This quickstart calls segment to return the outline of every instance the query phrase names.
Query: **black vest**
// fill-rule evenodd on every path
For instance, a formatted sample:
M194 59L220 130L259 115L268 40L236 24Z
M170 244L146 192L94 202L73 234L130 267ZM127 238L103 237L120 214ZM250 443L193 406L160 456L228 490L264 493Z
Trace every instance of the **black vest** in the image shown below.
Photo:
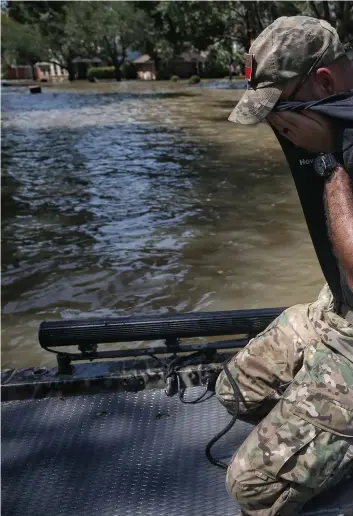
M310 235L322 270L328 284L334 296L339 302L347 304L353 309L353 292L348 286L343 273L334 254L329 237L324 205L324 181L315 172L313 165L316 156L294 145L275 130L276 136L281 146L291 170L298 193ZM276 111L292 110L297 111L308 109L322 114L331 118L335 128L335 132L339 135L340 143L342 150L342 159L345 169L350 176L353 184L353 89L348 92L331 96L319 101L309 102L282 102L276 107Z

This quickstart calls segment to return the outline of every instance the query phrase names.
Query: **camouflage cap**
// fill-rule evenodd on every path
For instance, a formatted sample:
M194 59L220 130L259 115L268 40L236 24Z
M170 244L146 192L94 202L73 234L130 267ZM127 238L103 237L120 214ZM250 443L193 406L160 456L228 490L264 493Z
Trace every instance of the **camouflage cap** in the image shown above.
M298 76L307 74L318 59L322 56L316 65L326 66L347 53L344 48L335 29L327 21L305 16L294 16L290 17L281 17L276 20L263 31L253 43L245 60L246 77L248 81L248 89L239 102L229 117L230 121L243 124L255 124L264 120L276 104L282 92L280 85L288 80Z

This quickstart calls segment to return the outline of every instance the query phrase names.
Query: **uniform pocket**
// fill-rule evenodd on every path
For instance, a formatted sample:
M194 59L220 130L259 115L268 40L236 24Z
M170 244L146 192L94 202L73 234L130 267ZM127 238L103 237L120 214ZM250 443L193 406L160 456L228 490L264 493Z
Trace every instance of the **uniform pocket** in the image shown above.
M353 399L350 407L341 404L338 400L329 398L326 393L324 394L317 389L311 388L308 392L308 396L293 408L293 413L314 426L332 434L345 438L349 438L353 439Z
M252 457L251 465L256 471L257 475L265 481L267 477L275 481L279 480L281 471L285 464L292 459L292 457L297 456L310 445L322 430L319 428L297 415L292 413L284 423L272 433L271 437L266 441L262 439L258 441L258 446ZM266 432L266 420L261 423L261 430ZM273 412L280 408L278 405Z
M322 487L328 479L336 475L344 461L348 448L353 445L353 412L351 408L341 405L335 400L325 397L317 391L308 389L306 397L296 404L292 404L290 410L286 400L282 400L269 416L269 439L265 440L266 430L266 419L261 425L261 438L258 443L258 449L253 455L252 464L257 476L263 480L267 478L277 481L284 480L298 484L315 490ZM282 420L282 425L277 424Z

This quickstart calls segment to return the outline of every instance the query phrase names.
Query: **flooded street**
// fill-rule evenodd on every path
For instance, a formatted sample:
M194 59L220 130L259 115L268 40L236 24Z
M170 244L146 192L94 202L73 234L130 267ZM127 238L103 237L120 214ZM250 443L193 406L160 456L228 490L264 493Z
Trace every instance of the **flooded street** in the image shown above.
M30 95L26 88L4 88L2 94L2 368L54 364L56 359L40 349L37 339L38 324L43 320L96 316L118 316L143 313L194 310L201 311L280 306L313 300L324 281L307 230L292 178L276 139L266 126L247 127L231 124L226 118L243 92L221 88L191 87L176 83L130 83L116 84L74 84L65 88L44 87L42 95Z

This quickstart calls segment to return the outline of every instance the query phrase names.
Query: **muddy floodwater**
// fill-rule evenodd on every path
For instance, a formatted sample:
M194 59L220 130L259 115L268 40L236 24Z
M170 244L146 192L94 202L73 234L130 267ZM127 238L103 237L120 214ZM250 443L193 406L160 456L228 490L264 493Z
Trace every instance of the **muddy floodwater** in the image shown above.
M324 282L304 220L293 181L278 144L270 129L262 124L256 127L238 126L227 121L227 117L241 95L241 90L225 88L225 83L190 87L184 84L126 82L119 84L74 84L69 86L44 87L41 95L31 95L26 88L2 88L2 368L55 364L54 358L38 346L37 333L40 321L95 316L118 316L153 312L202 311L282 306L313 300Z

